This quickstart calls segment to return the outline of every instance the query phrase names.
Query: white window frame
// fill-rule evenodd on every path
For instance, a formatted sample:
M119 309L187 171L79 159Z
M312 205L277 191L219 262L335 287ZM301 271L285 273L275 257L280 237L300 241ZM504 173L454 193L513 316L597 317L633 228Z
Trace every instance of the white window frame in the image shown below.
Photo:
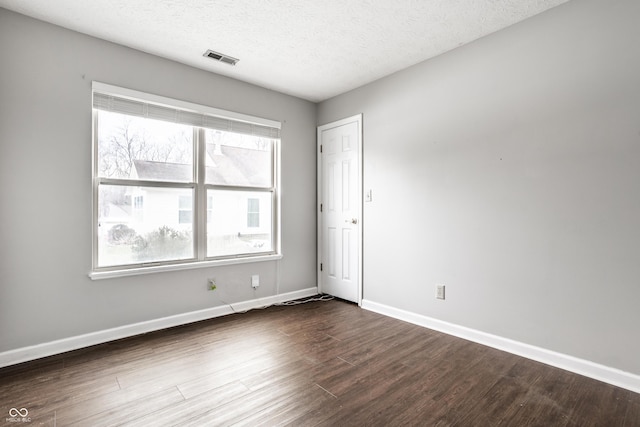
M93 280L170 271L277 260L282 258L281 248L280 201L280 122L233 112L120 87L94 81L92 85L92 95L97 93L183 111L194 116L201 115L206 119L227 120L233 125L276 129L278 135L273 145L273 161L272 165L273 179L272 189L259 188L246 188L251 191L270 191L272 195L272 237L273 247L271 251L253 254L243 254L213 258L206 258L207 189L216 187L205 183L205 156L200 154L206 152L204 136L205 128L192 123L197 143L194 147L194 169L196 173L195 183L184 184L184 188L194 188L193 234L194 238L194 258L188 260L134 264L112 267L98 267L98 189L100 184L107 184L115 180L99 177L98 172L98 143L95 107L93 111L92 159L93 194L92 205L92 269L88 276ZM133 185L150 184L144 181L118 180L122 183L127 181ZM150 183L161 188L163 183ZM226 187L234 191L235 187Z

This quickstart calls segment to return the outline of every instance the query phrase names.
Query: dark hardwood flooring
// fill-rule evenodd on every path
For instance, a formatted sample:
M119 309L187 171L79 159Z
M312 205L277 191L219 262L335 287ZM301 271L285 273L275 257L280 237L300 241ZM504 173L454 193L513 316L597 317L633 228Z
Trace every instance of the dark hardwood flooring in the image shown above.
M284 307L280 306L191 324L108 343L10 367L0 369L0 425L94 426L119 425L144 426L225 426L230 425L357 426L640 426L640 394L638 394L500 351L369 312L339 300ZM11 408L29 410L30 424L13 422L8 414Z

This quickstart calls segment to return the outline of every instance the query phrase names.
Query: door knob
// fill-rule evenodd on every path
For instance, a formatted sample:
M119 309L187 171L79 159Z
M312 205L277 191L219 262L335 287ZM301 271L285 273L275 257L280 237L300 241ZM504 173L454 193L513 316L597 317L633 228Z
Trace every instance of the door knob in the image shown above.
M345 220L345 223L357 224L358 223L358 219L357 218L353 218L350 220Z

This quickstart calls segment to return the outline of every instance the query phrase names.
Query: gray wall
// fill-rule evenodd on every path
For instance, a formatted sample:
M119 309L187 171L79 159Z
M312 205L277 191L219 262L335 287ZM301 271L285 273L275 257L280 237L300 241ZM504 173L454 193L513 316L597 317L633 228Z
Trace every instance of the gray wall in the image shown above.
M156 318L222 305L221 298L234 302L275 295L277 287L283 293L316 286L315 189L315 134L316 106L311 103L89 37L0 9L0 195L0 248L0 352ZM91 262L91 85L93 80L266 118L282 121L282 189L283 259L279 261L166 273L97 281L88 279ZM261 287L255 293L250 286L250 274L261 274ZM207 277L216 277L219 289L215 292L207 292Z
M365 299L640 374L640 308L640 149L640 1L575 0L505 30L361 88L319 104L318 125L355 114L364 113L364 188L373 190L373 202L364 204L364 295ZM435 300L435 283L447 284L447 300Z

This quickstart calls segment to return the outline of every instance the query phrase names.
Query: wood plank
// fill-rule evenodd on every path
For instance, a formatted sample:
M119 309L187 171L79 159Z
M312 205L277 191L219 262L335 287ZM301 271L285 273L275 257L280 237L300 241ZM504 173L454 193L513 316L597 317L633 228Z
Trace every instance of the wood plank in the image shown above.
M73 426L88 426L95 427L119 425L128 423L145 415L153 413L168 407L172 407L177 404L185 400L176 387L173 387L138 399L132 400L113 408L100 412L66 425Z
M623 427L635 427L640 426L640 399L638 399L636 394L630 393L629 395L627 408L628 407L625 417L625 421L623 423Z
M63 405L56 408L56 418L60 426L64 426L72 424L88 418L97 416L102 417L110 411L116 411L121 407L133 402L149 398L153 399L154 394L166 391L159 387L145 387L141 388L119 389L109 393L97 394L93 394L89 396L75 396Z
M242 401L243 396L248 396L249 392L248 388L239 382L225 384L225 385L182 401L146 414L142 414L134 418L127 420L127 426L133 427L138 426L143 427L154 426L158 427L163 426L169 426L184 425L188 420L201 419L211 412L237 401Z

